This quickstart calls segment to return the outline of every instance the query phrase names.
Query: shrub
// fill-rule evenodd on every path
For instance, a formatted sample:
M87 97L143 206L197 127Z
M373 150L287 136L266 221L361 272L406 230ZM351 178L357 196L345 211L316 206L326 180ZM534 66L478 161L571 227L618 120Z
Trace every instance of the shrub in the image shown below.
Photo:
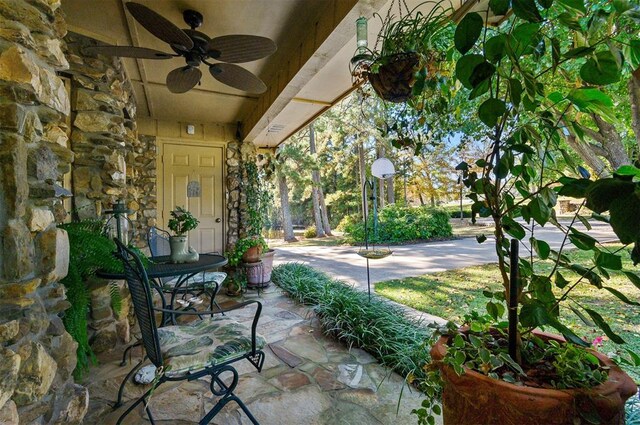
M316 238L317 236L317 230L315 226L308 226L304 231L303 236L306 238Z
M411 382L421 382L426 373L423 367L429 360L429 350L425 344L431 333L424 323L407 317L401 308L374 295L370 302L366 293L355 289L340 281L333 280L325 274L308 266L297 263L285 263L274 268L272 278L273 282L296 300L304 304L313 306L324 332L333 336L349 345L364 349L378 359L380 363L393 369Z
M335 230L339 231L344 232L351 228L355 225L361 222L361 220L359 214L349 214L344 216L335 228Z
M425 206L415 207L391 204L386 206L380 211L378 221L378 232L376 237L373 230L373 216L368 217L369 241L373 243L400 243L446 237L452 236L452 230L449 221L449 215L445 210L429 208ZM362 243L364 239L364 224L360 222L349 222L345 227L344 231L349 243Z

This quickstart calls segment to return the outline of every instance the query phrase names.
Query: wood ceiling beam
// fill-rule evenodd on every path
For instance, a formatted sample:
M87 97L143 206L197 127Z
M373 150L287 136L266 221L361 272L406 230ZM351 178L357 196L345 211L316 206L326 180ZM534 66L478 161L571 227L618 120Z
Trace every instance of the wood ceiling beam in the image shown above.
M311 25L307 35L296 48L291 50L287 62L282 64L279 71L267 84L267 91L259 97L257 104L252 109L242 122L241 139L252 141L260 134L295 97L300 91L315 75L355 34L355 21L360 15L370 16L384 6L386 0L326 0L326 6L323 13L316 19L315 24Z
M147 86L148 82L145 68L144 67L144 62L140 59L135 59L139 74L142 81L143 91L145 98L145 104L147 107L148 116L153 117L153 107L148 87ZM139 42L139 34L135 24L135 20L130 14L126 12L126 4L128 0L121 0L122 11L126 18L127 27L132 46L142 47Z

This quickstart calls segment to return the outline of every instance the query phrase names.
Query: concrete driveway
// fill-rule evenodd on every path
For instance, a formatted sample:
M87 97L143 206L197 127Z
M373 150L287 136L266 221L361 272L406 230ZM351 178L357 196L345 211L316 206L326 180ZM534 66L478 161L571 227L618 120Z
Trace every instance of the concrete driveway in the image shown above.
M391 246L394 255L378 260L370 260L370 273L371 283L420 275L428 273L460 268L468 266L490 263L497 261L494 245L494 239L489 228L486 241L482 244L478 244L475 238L468 238L411 245ZM276 248L275 264L287 262L301 262L326 272L334 277L355 284L365 291L367 287L366 260L357 255L358 246L297 246L293 243ZM557 249L562 242L563 234L554 227L538 228L536 230L536 238L549 242L553 249ZM600 241L615 241L618 239L607 224L596 222L588 233ZM527 253L528 243L525 248L521 248L521 254ZM587 232L580 224L576 229Z

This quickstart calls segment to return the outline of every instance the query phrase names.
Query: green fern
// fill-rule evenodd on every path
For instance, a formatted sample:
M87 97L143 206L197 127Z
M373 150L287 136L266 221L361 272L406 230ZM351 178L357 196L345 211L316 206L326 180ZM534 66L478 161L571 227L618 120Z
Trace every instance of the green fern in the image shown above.
M68 275L60 282L65 286L68 301L71 305L65 313L63 321L68 332L78 344L77 353L78 360L74 375L78 380L86 372L91 364L95 364L96 359L88 340L87 321L90 305L90 296L86 281L99 270L103 270L114 273L123 272L123 266L120 260L115 257L116 246L114 242L103 233L104 222L100 220L85 220L60 225L58 227L67 231L70 245L69 270ZM121 312L122 300L118 285L113 283L109 288L111 297L111 306L117 315ZM149 261L140 250L134 249L141 257L146 268Z
M122 309L122 298L119 285L115 282L111 282L109 288L110 295L111 299L111 308L119 319Z

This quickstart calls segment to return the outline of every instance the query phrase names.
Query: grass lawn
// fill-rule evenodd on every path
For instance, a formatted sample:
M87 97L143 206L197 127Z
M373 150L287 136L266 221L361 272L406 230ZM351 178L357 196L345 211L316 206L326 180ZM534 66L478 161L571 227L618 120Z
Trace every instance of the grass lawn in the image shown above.
M310 238L308 239L296 234L297 242L286 242L281 239L268 239L266 240L269 247L273 248L283 246L339 246L344 244L344 237L340 236L329 236L322 238Z
M400 303L428 313L461 323L464 314L473 309L483 312L487 300L481 292L489 286L493 291L499 290L501 286L496 264L490 264L430 274L416 277L377 283L374 288L378 294ZM623 303L607 291L597 289L586 282L577 287L573 293L573 298L581 304L594 307L609 323L612 329L627 342L626 347L640 354L640 307ZM581 336L590 340L604 334L600 329L586 325L569 309L565 307L561 313L565 323ZM612 274L612 278L604 284L618 290L632 300L640 301L640 291L624 275ZM574 259L578 259L584 263L590 260L591 256L588 252L573 250L566 252ZM600 350L606 353L613 353L617 346L606 340ZM639 270L632 265L628 252L623 258L623 267L628 270ZM551 268L551 262L538 263L539 270L548 272ZM640 368L628 370L636 381L640 381ZM562 273L568 279L577 277L567 272ZM620 246L609 245L612 250Z

